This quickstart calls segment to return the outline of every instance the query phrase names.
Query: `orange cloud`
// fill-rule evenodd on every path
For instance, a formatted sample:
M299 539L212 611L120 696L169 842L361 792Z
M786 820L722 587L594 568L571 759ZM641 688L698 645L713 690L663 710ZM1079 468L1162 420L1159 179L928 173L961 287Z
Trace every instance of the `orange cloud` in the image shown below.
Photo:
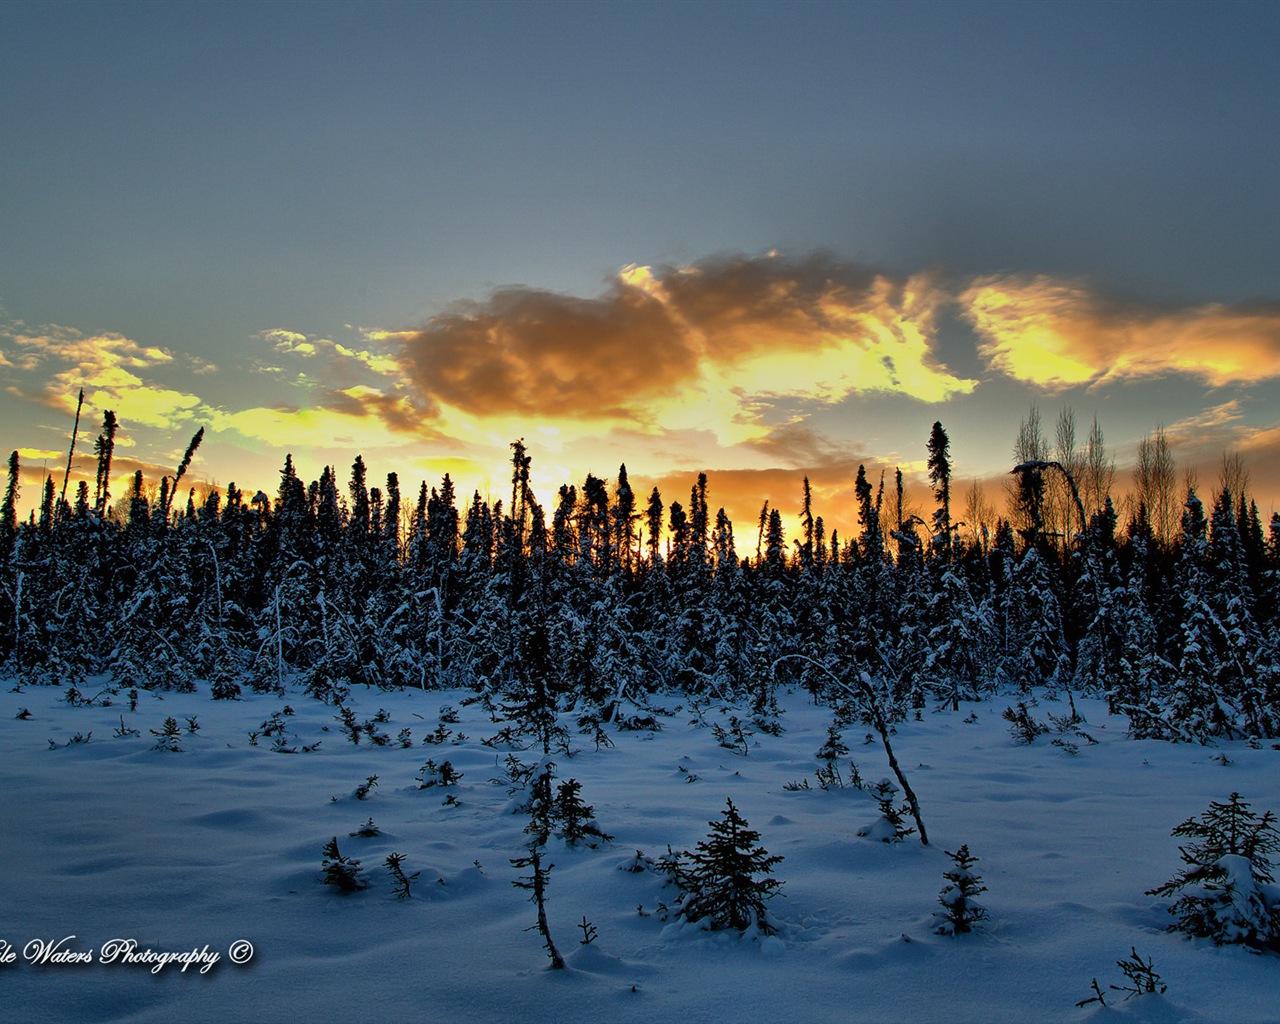
M1039 276L1035 277L989 277L978 279L958 298L964 313L979 336L979 353L996 368L1014 378L1050 389L1182 373L1214 386L1255 382L1280 377L1280 307L1211 304L1173 309L1161 309L1106 302L1079 285Z
M600 298L585 299L529 289L502 290L487 302L434 318L421 332L401 339L400 361L408 378L441 413L444 423L502 418L550 420L571 431L636 428L655 433L686 429L709 429L724 443L763 438L763 411L783 399L829 405L860 391L893 392L932 402L973 389L977 382L957 378L937 363L934 351L934 309L944 297L924 278L902 281L816 256L802 262L772 257L714 260L683 268L628 267L618 274Z

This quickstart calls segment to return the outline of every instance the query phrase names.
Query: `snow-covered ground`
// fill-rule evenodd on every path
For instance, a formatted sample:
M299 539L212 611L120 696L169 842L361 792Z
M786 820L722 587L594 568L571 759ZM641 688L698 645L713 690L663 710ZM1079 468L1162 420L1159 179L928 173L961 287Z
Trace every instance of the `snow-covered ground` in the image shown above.
M354 692L348 702L361 722L386 709L392 746L352 745L329 707L300 694L212 702L203 683L196 694L142 692L135 712L121 694L108 706L71 707L57 688L9 689L0 695L0 859L5 868L0 935L0 1021L309 1021L313 1020L512 1021L1184 1021L1280 1021L1280 959L1166 933L1166 902L1144 895L1181 866L1172 827L1236 790L1258 811L1280 808L1280 751L1232 743L1216 748L1132 740L1099 702L1078 702L1095 745L1075 736L1076 754L1042 737L1029 747L1014 743L1000 701L931 713L898 726L894 751L918 795L930 842L882 843L856 834L878 820L875 800L862 790L787 789L814 774L831 715L799 693L783 695L783 735L754 734L747 755L719 747L709 726L742 709L707 708L702 719L670 697L660 733L609 731L611 748L574 733L574 756L555 756L557 778L575 778L612 842L593 850L551 841L550 928L571 969L550 971L527 893L512 886L525 837L505 786L494 785L509 748L482 745L500 729L462 692ZM636 855L694 848L724 808L730 797L771 854L781 854L782 896L769 905L777 937L711 933L659 917L658 904L674 897L656 873L619 870ZM977 856L990 918L982 932L951 939L934 933L938 894L960 844ZM1103 990L1124 980L1115 963L1132 949L1154 961L1168 994L1077 1008L1095 976ZM342 852L362 862L370 887L346 896L321 881L322 846L336 835ZM138 950L218 953L214 967L106 962L116 939L136 940ZM844 739L868 783L890 775L882 746L854 725ZM411 900L396 900L384 859L396 850L419 876ZM454 789L418 788L427 759L450 762L464 776ZM62 948L91 955L88 963L31 963L40 944L70 937ZM443 745L425 745L445 704L460 712ZM155 735L170 716L182 727L178 753L157 749ZM275 752L262 727L278 712L293 754ZM230 962L238 939L253 945L247 964ZM371 817L382 835L350 836ZM353 792L373 774L378 783L362 801ZM582 946L584 917L599 937ZM1036 717L1066 709L1043 701ZM407 727L412 747L395 739Z

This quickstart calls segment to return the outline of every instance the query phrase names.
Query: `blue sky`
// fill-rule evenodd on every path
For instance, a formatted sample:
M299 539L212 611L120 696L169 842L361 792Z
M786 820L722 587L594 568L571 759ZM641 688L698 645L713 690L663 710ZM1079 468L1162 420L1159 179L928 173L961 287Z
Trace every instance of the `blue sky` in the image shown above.
M288 449L309 477L363 449L372 466L414 478L503 479L504 437L526 434L545 486L628 465L651 480L682 479L704 468L726 493L766 480L784 506L806 471L843 503L849 462L913 468L935 418L950 428L958 470L984 476L1004 469L1019 420L1034 403L1048 424L1066 406L1086 425L1097 415L1122 469L1139 438L1162 422L1187 465L1241 450L1271 502L1280 368L1280 123L1275 4L590 4L0 3L0 107L8 140L0 185L0 373L7 391L0 440L36 467L39 453L64 449L77 375L100 405L115 403L136 463L160 473L198 425L210 427L200 466L208 479L270 481ZM628 303L662 314L661 343L614 322ZM613 380L655 381L648 398L593 405ZM919 381L874 369L886 329ZM790 294L787 307L744 306L729 282ZM1048 363L1085 352L1084 366L1064 375ZM762 357L777 330L786 368ZM668 285L704 282L675 301Z

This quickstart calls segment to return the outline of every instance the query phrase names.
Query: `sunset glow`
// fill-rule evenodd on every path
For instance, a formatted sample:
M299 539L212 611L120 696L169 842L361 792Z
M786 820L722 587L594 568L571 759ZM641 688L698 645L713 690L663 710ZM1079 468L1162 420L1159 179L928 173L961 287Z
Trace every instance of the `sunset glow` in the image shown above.
M286 453L309 481L362 455L376 484L395 471L406 495L450 472L461 499L508 494L510 442L525 438L540 500L592 474L612 481L625 462L634 486L682 502L700 471L741 532L751 532L765 500L782 509L792 535L806 475L828 528L855 529L853 482L860 464L877 486L902 469L912 507L930 506L923 447L935 419L951 431L957 476L979 481L999 508L1018 424L1036 408L1048 439L1066 409L1084 434L1096 416L1123 485L1142 439L1163 425L1183 476L1212 487L1225 452L1243 455L1264 516L1280 498L1280 301L1273 172L1280 164L1266 8L1109 11L1105 6L1009 11L991 6L673 5L659 26L642 5L593 5L594 21L556 5L491 8L492 20L457 5L281 5L271 17L248 8L108 5L7 5L0 77L11 135L0 274L0 436L23 460L23 509L34 506L43 474L62 472L80 388L86 393L72 480L93 478L92 444L107 409L120 419L113 495L138 468L151 484L172 473L192 433L207 430L187 482L274 492ZM327 52L337 38L361 56L348 72L300 55ZM690 43L653 78L653 55L669 39ZM1143 41L1112 52L1102 39Z

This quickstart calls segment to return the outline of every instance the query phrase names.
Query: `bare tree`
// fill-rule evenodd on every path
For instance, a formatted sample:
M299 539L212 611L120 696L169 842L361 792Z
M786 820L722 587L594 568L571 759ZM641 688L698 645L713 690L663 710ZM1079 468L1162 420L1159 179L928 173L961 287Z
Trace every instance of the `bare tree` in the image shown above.
M1250 474L1242 455L1238 451L1230 452L1223 451L1221 458L1217 487L1218 494L1225 490L1230 491L1235 509L1241 509L1245 507L1246 496L1250 482Z
M1145 505L1149 522L1158 540L1165 545L1170 543L1175 533L1178 517L1178 503L1175 496L1175 462L1163 425L1159 425L1153 434L1143 438L1139 445L1134 473L1137 500Z
M1080 484L1080 495L1087 511L1091 513L1101 510L1113 487L1115 476L1115 461L1107 453L1103 432L1095 415L1083 455L1083 464L1077 478Z
M971 543L985 553L994 527L997 514L996 508L986 497L982 483L974 476L970 487L966 493L963 517L969 532Z
M1039 412L1036 406L1032 404L1026 417L1021 420L1012 453L1014 465L1049 461L1049 447L1041 429ZM1024 534L1033 527L1030 517L1022 505L1017 477L1007 477L1005 483L1006 501L1010 520L1016 530Z
M1065 552L1070 545L1074 532L1075 505L1064 476L1060 474L1053 474L1046 479L1046 525L1049 533L1057 535ZM1063 407L1056 424L1053 458L1072 479L1078 479L1084 460L1076 440L1075 416L1071 408Z

